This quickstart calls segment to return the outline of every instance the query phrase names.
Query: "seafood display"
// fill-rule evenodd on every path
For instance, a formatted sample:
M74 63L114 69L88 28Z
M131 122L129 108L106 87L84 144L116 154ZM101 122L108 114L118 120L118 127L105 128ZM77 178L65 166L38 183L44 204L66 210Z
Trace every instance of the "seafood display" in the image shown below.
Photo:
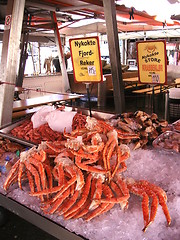
M150 115L145 112L141 111L136 111L138 112L132 113L132 112L121 114L110 119L109 120L108 122L113 126L127 134L138 134L139 136L138 138L134 139L124 139L120 142L127 144L128 144L132 143L134 145L133 149L137 149L141 147L142 148L148 145L148 144L152 144L153 140L157 138L161 133L167 130L169 130L168 122L164 120L159 120L157 114L154 113Z
M40 144L42 140L43 141L52 141L61 140L63 136L62 133L55 131L52 130L47 123L45 123L40 126L36 128L33 128L33 124L31 120L32 119L26 119L22 124L12 129L10 132L11 135L20 139L24 139L25 140L36 144Z
M18 143L12 141L8 139L4 139L3 137L0 137L0 173L5 174L7 174L11 168L17 160L19 158L20 152L25 150L25 147Z
M180 120L176 121L174 124L173 122L173 126L174 130L180 132Z
M180 133L175 131L167 131L163 133L157 138L153 141L153 145L154 147L159 149L163 149L176 152L179 153L180 151Z
M44 141L36 147L34 147L22 153L19 159L15 164L9 173L4 183L4 188L7 192L12 184L18 183L19 188L23 189L23 184L28 182L31 196L38 197L41 202L41 208L45 214L53 214L62 215L65 219L71 219L82 218L88 221L108 211L117 204L123 209L128 211L129 200L132 193L142 198L142 209L144 221L143 231L146 231L150 224L154 221L159 204L161 205L168 225L172 224L167 205L167 197L165 191L161 188L145 180L137 180L124 177L123 173L128 170L126 163L130 155L130 148L124 143L141 138L138 132L128 132L120 128L118 129L106 121L87 116L84 122L84 117L76 119L72 132L68 134L64 129L63 138L53 141ZM151 211L149 209L151 202Z
M106 124L109 130L115 129L118 133L119 137L121 143L133 145L133 149L143 148L147 146L152 144L153 140L157 138L161 133L172 129L166 120L159 120L157 114L154 113L150 115L142 111L138 111L134 113L130 112L118 115L102 121L102 124ZM62 140L63 136L62 131L52 130L50 122L43 123L43 124L35 128L33 128L32 118L26 120L21 124L13 128L10 132L12 136L29 141L36 144L40 144L42 140L43 141L53 141ZM76 113L72 120L72 131L78 128L83 129L86 123L86 117L88 116L81 113ZM67 130L66 126L60 128ZM64 123L59 122L60 125Z

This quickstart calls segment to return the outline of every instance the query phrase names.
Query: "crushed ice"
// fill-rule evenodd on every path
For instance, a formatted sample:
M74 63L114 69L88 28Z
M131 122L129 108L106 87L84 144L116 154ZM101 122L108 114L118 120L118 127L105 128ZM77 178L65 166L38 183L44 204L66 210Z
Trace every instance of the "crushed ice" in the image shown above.
M62 216L58 217L55 215L45 215L47 217L63 226L69 230L90 240L104 240L108 239L115 240L130 240L134 239L143 240L150 240L154 239L159 240L167 240L171 239L176 240L180 239L180 181L180 163L179 154L165 151L154 150L145 150L139 149L130 152L130 158L126 161L127 165L127 170L123 175L126 177L131 177L137 180L144 179L161 187L166 191L168 200L167 203L172 220L171 226L167 228L166 220L160 205L159 206L155 220L149 227L146 232L142 232L143 224L143 218L141 206L141 200L138 196L132 195L129 200L129 208L123 212L118 204L113 207L110 211L86 223L83 219L69 220L65 221ZM8 196L25 205L44 216L40 208L39 200L28 195L29 190L23 187L24 191L21 190L12 186L9 190ZM0 191L4 193L2 188L5 178L0 177Z

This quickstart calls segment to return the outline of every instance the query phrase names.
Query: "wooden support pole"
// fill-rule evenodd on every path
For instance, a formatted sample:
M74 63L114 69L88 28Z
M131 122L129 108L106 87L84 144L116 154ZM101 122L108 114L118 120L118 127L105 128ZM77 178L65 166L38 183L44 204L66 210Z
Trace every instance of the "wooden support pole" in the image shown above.
M55 12L51 12L51 17L53 21L54 25L54 31L56 44L58 51L60 65L61 69L63 84L63 92L65 92L70 89L68 77L66 68L65 59L62 47L61 39L59 31L58 26L56 15L56 13Z
M21 34L24 12L25 0L8 0L7 7L5 22L5 27L3 37L3 41L1 61L1 65L0 80L2 83L0 86L0 126L11 123L12 119L12 112L14 96L14 91L17 73L18 65L20 54L19 50Z
M120 57L119 43L117 26L116 15L115 1L113 0L103 0L105 18L106 22L107 34L109 50L111 69L113 83L114 93L115 113L121 113L125 111L125 104L124 89L122 77L122 71Z

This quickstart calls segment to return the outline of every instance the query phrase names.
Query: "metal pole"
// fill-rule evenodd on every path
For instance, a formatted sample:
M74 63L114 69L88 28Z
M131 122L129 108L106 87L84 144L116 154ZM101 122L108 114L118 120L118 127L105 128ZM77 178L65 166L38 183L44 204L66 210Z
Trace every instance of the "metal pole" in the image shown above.
M169 119L169 92L168 90L165 94L165 120L168 121Z
M89 90L89 86L90 84L89 83L85 83L86 85L87 94L88 98L88 103L89 107L90 117L92 117L91 104L90 94Z

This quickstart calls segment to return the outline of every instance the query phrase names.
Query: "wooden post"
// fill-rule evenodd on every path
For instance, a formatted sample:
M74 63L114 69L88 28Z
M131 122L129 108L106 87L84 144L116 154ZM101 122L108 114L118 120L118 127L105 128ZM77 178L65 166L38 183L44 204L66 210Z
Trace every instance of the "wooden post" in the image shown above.
M22 30L21 43L21 52L20 57L19 70L18 75L16 81L16 87L22 87L23 83L25 67L26 65L26 61L28 57L27 51L28 41L29 34L28 31L26 31ZM24 15L24 20L26 21L25 23L27 26L28 16L27 11Z
M69 89L70 89L68 77L66 68L65 59L63 51L62 46L60 35L58 27L57 20L55 12L51 12L51 17L54 23L54 31L56 44L58 51L60 65L61 69L63 84L63 92L65 92Z
M109 50L111 69L114 93L115 113L120 113L124 112L125 108L125 104L124 89L122 77L122 71L120 57L119 43L117 26L116 15L115 1L113 0L103 0L105 18L106 22L107 34Z
M18 61L20 56L20 52L19 50L21 34L24 12L25 0L8 0L7 7L5 22L5 27L3 37L2 55L1 60L1 65L0 80L2 83L0 86L0 126L11 123L12 119L12 114L14 95L14 91L17 74L18 65Z

